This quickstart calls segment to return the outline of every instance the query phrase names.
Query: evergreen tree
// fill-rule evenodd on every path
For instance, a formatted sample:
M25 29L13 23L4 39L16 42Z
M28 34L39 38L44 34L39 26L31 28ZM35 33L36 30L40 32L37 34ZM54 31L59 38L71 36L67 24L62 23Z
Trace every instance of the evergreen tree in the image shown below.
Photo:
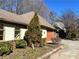
M33 47L37 46L36 47L41 44L41 36L42 36L42 33L41 33L41 28L39 23L39 19L36 12L29 25L28 25L28 30L26 31L25 36L28 45L31 45ZM33 45L33 46L32 45Z

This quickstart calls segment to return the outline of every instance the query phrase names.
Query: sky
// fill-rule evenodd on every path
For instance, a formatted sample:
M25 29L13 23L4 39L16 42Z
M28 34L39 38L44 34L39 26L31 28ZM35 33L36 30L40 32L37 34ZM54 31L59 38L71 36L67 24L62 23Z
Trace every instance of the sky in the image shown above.
M66 10L73 10L78 16L79 14L79 0L44 0L44 2L49 10L52 11L54 11L57 15L61 15L63 11L64 12Z

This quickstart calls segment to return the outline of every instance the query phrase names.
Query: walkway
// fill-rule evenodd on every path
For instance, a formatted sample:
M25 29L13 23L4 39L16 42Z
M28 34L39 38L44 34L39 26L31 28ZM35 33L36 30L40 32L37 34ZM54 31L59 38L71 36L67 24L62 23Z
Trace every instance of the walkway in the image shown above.
M62 42L60 43L64 44L64 48L56 53L51 55L49 59L79 59L79 41L75 41L67 40L62 40Z

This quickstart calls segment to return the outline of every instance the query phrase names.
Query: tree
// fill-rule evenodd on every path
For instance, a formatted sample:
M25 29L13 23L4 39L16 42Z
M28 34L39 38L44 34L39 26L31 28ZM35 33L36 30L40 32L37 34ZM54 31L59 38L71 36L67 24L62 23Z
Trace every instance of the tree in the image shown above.
M33 49L35 46L38 47L36 46L41 45L41 35L42 37L41 28L39 23L39 19L36 12L33 18L27 28L28 29L25 34L25 39L27 42L28 46L32 45L31 46Z
M15 12L17 13L18 11L17 12L18 3L19 5L22 0L0 0L0 8L8 11L16 13Z
M71 10L67 10L69 11L64 12L61 18L63 23L64 23L66 28L67 34L67 38L71 38L69 39L74 38L75 38L77 33L77 26L76 17L75 13Z
M11 12L16 12L16 8L18 1L16 0L0 0L0 8Z
M75 14L72 10L68 10L64 12L61 18L62 18L62 20L64 23L66 27L66 28L70 27L71 23L73 23L76 19L75 18Z
M53 23L56 19L56 14L53 10L53 12L50 12L49 17L50 15L51 23Z

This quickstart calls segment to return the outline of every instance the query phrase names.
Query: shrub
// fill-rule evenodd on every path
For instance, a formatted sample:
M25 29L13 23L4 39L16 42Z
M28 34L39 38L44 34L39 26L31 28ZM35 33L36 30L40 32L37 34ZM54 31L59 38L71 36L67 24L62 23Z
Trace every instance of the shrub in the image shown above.
M26 48L27 44L25 40L17 40L16 43L16 48Z
M57 38L52 38L52 43L55 44L59 44L61 40L59 37L55 37Z
M27 41L27 44L28 46L35 47L35 46L37 47L37 46L41 44L41 36L42 36L41 27L40 28L39 17L38 17L37 13L35 13L34 17L32 18L32 20L30 21L29 25L27 26L28 30L25 32L25 39ZM37 45L37 44L39 44ZM37 46L36 45L37 45Z
M46 38L42 38L41 41L41 46L44 46L45 44Z
M72 33L71 36L71 38L76 38L76 34L74 33Z
M0 56L1 56L5 54L5 55L10 54L13 50L12 45L8 42L1 42L0 45Z
M70 40L77 40L73 38L77 38L77 32L73 30L70 31L69 29L69 32L66 33L68 34L66 38Z

